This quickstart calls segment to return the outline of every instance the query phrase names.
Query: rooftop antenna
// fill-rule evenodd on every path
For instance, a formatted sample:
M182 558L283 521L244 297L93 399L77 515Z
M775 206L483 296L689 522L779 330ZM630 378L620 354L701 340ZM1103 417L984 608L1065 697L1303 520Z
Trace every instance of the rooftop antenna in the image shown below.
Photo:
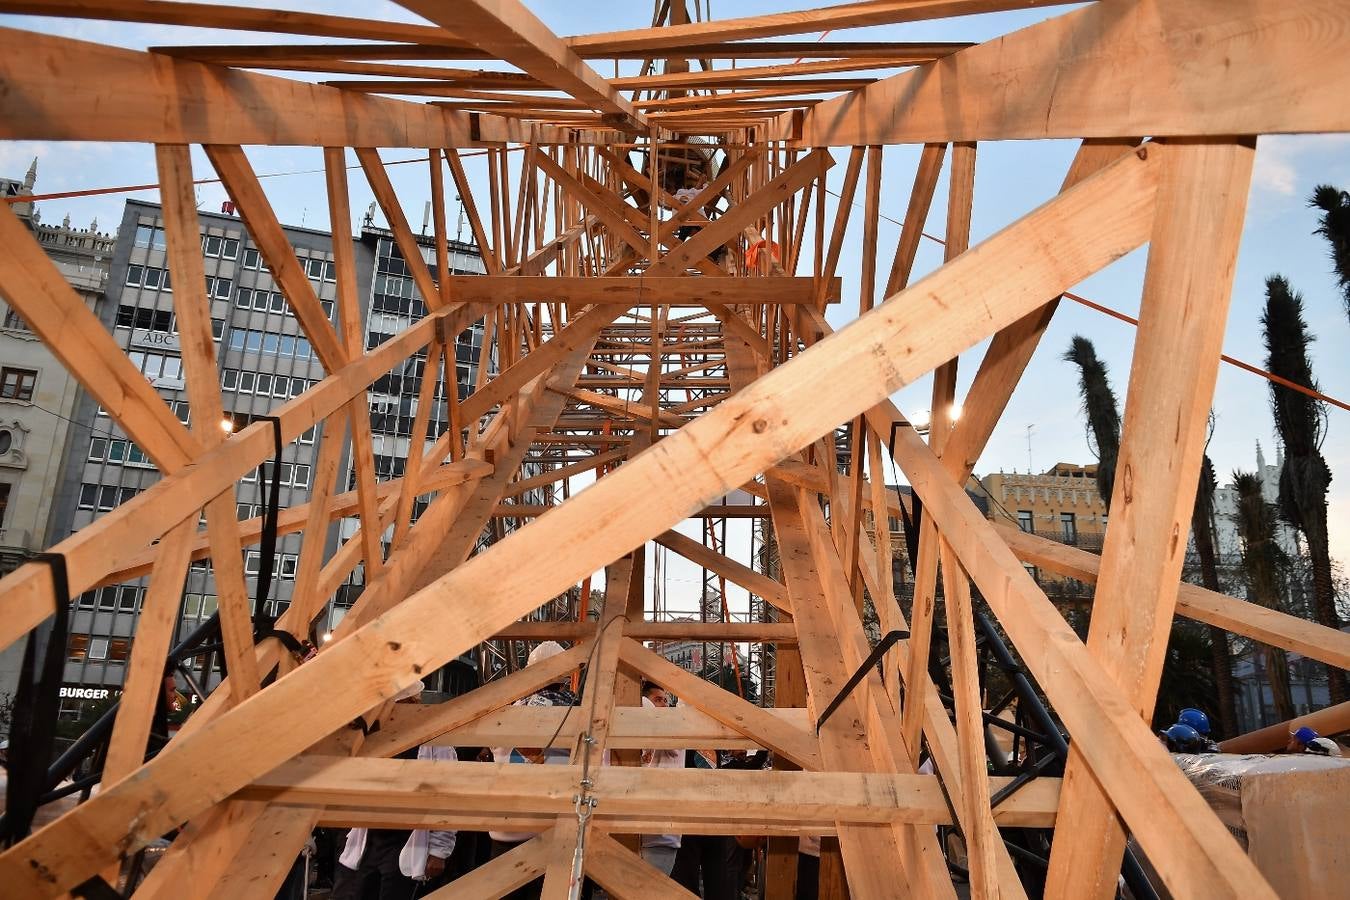
M1028 455L1028 474L1030 475L1034 470L1032 459L1032 437L1034 430L1034 424L1028 424L1026 427L1026 435Z
M459 210L457 226L456 241L462 243L463 228L465 223L465 205L462 196L457 195L456 199L459 205Z
M424 215L421 232L421 236L425 237L427 230L431 214L431 201L429 200L424 203Z
M370 228L374 226L374 217L376 205L375 201L372 201L369 205L363 218L363 227Z

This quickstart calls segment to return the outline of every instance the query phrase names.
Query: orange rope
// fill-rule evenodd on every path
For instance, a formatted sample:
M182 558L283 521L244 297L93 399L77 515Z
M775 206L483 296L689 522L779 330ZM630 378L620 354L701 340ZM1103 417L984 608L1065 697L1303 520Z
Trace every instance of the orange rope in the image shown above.
M1350 404L1290 380L1226 354L1221 354L1221 360L1234 366L1267 379L1273 383L1306 395L1314 399L1327 403L1343 410L1350 411ZM1089 308L1137 327L1139 323L1138 319L1076 294L1065 291L1063 296ZM922 231L920 235L945 247L946 242L942 239Z

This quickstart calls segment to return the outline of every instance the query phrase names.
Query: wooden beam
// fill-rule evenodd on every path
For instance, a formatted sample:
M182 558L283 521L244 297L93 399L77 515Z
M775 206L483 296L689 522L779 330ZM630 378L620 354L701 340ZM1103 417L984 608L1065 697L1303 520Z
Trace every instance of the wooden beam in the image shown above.
M702 543L679 532L672 530L656 536L653 541L743 587L752 594L760 597L781 610L790 611L786 587L782 583L712 550Z
M518 67L549 87L564 91L592 108L615 116L618 122L636 129L643 129L647 124L623 97L518 0L465 0L451 4L438 0L399 0L400 4L442 26L446 35L453 35Z
M737 825L807 822L828 829L835 821L873 825L949 823L951 819L935 776L844 772L795 772L656 769L647 767L592 766L591 776L598 801L595 817L717 817ZM298 757L265 774L240 791L238 797L296 806L321 805L423 812L439 811L569 815L575 823L573 798L583 769L578 765L516 766L508 764L360 758L309 755ZM1054 778L1038 779L1001 806L1001 824L1037 827L1049 824L1060 787ZM999 787L1012 779L994 779Z
M664 49L674 50L699 41L730 41L829 31L839 29L899 23L1041 6L1063 5L1069 0L873 0L806 10L622 31L597 33L573 38L570 43L579 52L647 52Z
M686 703L674 708L614 707L607 741L609 748L615 750L683 750L690 747L710 749L761 749L760 742L722 724L707 714ZM558 710L535 707L508 706L489 713L469 723L431 739L433 743L452 746L485 746L544 747L554 736L557 744L572 745L587 727L583 718L569 716L559 730L561 714ZM810 728L806 712L800 709L782 709L769 711L787 725L804 732ZM587 625L588 635L595 635L595 626Z
M886 78L852 94L817 105L800 122L800 145L816 146L1022 139L1113 137L1125 135L1205 136L1350 130L1350 113L1320 87L1350 80L1350 62L1336 36L1350 26L1350 12L1336 0L1316 0L1291 6L1275 0L1252 0L1237 8L1225 0L1194 0L1179 6L1152 2L1131 4L1097 3L943 58L919 70ZM1132 72L1127 89L1103 86L1102 77L1104 72ZM795 126L784 117L778 124L786 137Z
M677 883L606 833L593 830L586 849L585 870L607 893L617 897L663 896L683 900L697 900L698 896Z
M302 146L471 147L485 141L523 140L529 134L521 122L480 114L475 138L469 115L422 104L354 94L305 82L220 68L155 54L5 28L0 30L0 43L25 47L25 64L12 57L0 61L0 79L8 88L0 98L0 140L70 140L172 143L296 145ZM128 89L109 91L109 85L124 85ZM58 80L47 75L53 71L64 73ZM546 127L537 137L553 133Z
M1255 141L1168 145L1168 163L1158 191L1159 212L1152 235L1113 496L1112 521L1106 537L1087 645L1145 723L1150 721L1167 650L1185 549L1181 536L1189 530L1215 384L1249 188ZM1048 897L1105 899L1114 893L1126 836L1074 741L1070 749L1062 807L1065 841L1054 842L1047 878Z
M1345 669L1350 669L1350 634L1336 631L1298 617L1183 582L1179 586L1176 607L1177 614L1206 624ZM996 524L996 528L1019 559L1055 573L1089 582L1096 582L1103 559L1096 554L1028 533L1014 526Z
M425 900L457 900L464 897L505 897L534 880L544 871L552 835L546 831L539 836L522 842L511 850L484 864L426 896Z
M799 731L754 704L673 664L630 639L624 639L621 651L621 662L720 722L770 749L787 757L804 769L816 770L822 768L815 736L808 731Z
M6 247L7 263L0 267L0 294L65 367L162 471L169 475L179 470L202 450L199 444L180 423L142 373L136 369L92 311L66 281L50 257L45 254L32 233L7 204L0 204L0 242ZM50 602L41 616L50 614Z
M455 297L464 302L479 301L511 302L554 301L565 304L638 306L653 304L676 306L703 306L703 301L742 304L798 305L811 301L814 287L812 278L684 278L677 275L653 275L641 278L615 277L579 277L519 278L512 275L450 275L450 285ZM835 278L826 285L826 296L838 301L842 279Z
M646 270L649 275L667 275L680 272L697 263L734 238L745 227L811 182L821 170L833 165L832 158L825 151L817 151L807 156L734 206L729 211L666 254Z

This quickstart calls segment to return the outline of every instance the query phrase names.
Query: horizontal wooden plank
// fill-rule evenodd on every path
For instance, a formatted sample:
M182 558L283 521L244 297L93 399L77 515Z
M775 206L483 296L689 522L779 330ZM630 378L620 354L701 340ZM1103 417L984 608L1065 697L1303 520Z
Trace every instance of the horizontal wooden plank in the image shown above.
M641 641L714 641L784 643L796 643L795 626L786 622L703 622L696 619L657 622L642 621L625 623L625 635ZM494 639L532 640L580 640L595 635L596 625L592 622L570 622L524 621L515 623L498 632Z
M610 749L647 749L680 750L688 749L756 750L761 746L741 733L722 724L693 706L682 705L672 708L614 707L606 745ZM572 746L580 731L587 727L587 717L575 713L564 717L563 710L556 708L511 706L488 714L468 724L435 738L430 742L440 745L472 747L544 747L556 732L555 746ZM805 709L768 709L771 715L804 732L810 727ZM625 626L626 636L633 629Z
M520 302L549 301L580 304L594 304L699 306L704 303L794 305L815 302L816 280L809 277L713 278L670 276L634 277L562 277L532 278L509 276L460 276L451 276L451 295L463 301ZM833 302L839 299L843 280L835 276L826 286L826 296Z
M1350 28L1350 8L1340 0L1242 0L1188 0L1184 2L1097 3L951 55L920 69L892 76L855 93L817 105L800 120L800 145L821 146L1086 137L1235 135L1350 130L1350 111L1326 85L1350 82L1350 55L1346 54L1344 36ZM779 119L780 136L792 137L792 116Z
M811 9L668 25L624 31L605 32L571 38L569 44L580 53L650 51L682 47L697 42L742 40L830 31L842 29L917 21L1044 6L1064 5L1072 0L866 0Z
M598 815L663 820L673 813L720 818L739 827L778 822L831 827L837 822L882 824L895 822L950 824L948 809L936 777L924 775L637 768L604 766L590 769ZM582 767L307 756L285 763L241 791L236 797L299 805L425 812L434 811L537 815L572 813ZM1056 779L1038 779L1002 803L994 816L1001 825L1044 828L1052 824L1059 784ZM1010 779L991 779L995 791Z
M1178 594L1176 612L1189 618L1342 668L1350 669L1350 633L1330 629L1316 623L1190 584L1183 583ZM1101 556L1023 531L1013 526L999 524L997 528L1015 554L1022 560L1056 573L1095 583L1101 563Z
M0 139L372 147L471 147L493 142L562 138L548 128L537 134L517 120L480 115L475 139L469 115L423 104L356 94L307 82L210 66L188 60L0 27L0 43L25 49L23 54L3 54L0 65Z

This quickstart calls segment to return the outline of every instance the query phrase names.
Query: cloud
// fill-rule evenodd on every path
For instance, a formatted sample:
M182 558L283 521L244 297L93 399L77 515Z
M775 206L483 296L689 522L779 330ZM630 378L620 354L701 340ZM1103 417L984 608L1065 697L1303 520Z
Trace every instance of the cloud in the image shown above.
M1318 134L1314 135L1281 135L1263 136L1258 141L1252 179L1253 190L1262 190L1285 197L1292 197L1299 192L1299 172L1313 158L1327 154L1342 154L1350 147L1350 134ZM1319 163L1318 168L1326 168Z

